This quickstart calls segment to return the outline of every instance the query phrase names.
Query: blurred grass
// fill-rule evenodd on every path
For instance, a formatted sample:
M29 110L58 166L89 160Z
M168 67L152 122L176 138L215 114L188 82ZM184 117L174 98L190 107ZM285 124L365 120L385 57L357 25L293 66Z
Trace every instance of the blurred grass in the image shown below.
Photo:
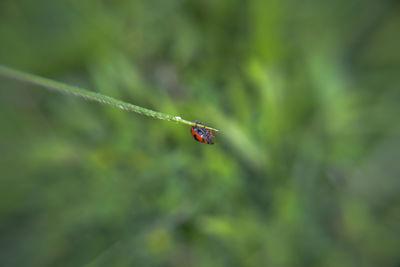
M0 3L0 63L84 88L95 88L101 93L142 106L172 114L182 114L186 119L205 121L221 130L215 146L204 146L193 141L189 128L130 114L113 108L49 92L6 79L0 78L0 265L7 266L396 266L400 263L399 164L399 117L400 9L398 1L275 1L153 1L17 1L5 0Z

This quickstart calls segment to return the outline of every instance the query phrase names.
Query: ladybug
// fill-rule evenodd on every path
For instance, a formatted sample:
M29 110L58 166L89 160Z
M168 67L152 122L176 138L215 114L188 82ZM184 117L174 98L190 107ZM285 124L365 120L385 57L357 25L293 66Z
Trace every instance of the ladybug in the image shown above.
M192 135L196 141L207 144L214 144L214 142L212 139L216 138L215 137L212 132L211 130L205 128L203 124L197 121L195 121L196 125L191 127L191 131Z

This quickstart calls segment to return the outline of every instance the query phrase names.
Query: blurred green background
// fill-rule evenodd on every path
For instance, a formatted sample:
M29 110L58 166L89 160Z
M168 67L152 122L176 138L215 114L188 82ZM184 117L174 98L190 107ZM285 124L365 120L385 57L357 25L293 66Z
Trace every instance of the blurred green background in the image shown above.
M1 0L0 5L0 63L25 71L106 94L138 105L192 120L202 121L221 130L213 147L193 141L189 127L158 120L0 77L0 266L342 266L400 266L400 130L399 126L400 76L400 2L385 0L296 1L292 0L177 0L107 1Z

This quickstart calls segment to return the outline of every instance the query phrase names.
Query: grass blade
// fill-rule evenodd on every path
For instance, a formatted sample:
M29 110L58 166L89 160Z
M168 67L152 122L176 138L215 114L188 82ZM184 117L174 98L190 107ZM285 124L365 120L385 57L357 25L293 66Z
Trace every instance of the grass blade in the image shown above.
M35 75L27 73L4 66L0 64L0 75L10 78L27 82L33 84L45 87L45 88L62 92L70 94L101 103L111 105L121 109L138 113L142 115L148 116L159 119L163 120L172 121L188 125L195 126L197 123L185 120L178 116L175 116L155 111L135 105L98 93L90 91L80 88ZM218 130L212 127L204 126L205 128L213 131L218 132Z

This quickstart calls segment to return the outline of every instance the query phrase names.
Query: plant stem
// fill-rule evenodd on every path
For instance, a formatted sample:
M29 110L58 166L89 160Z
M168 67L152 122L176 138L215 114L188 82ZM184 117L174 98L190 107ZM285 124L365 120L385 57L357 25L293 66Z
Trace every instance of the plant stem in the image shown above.
M69 85L35 75L27 73L4 66L0 64L0 75L10 78L27 82L33 84L45 87L45 88L59 91L63 92L101 103L111 105L124 110L131 111L144 115L153 117L158 119L170 121L176 121L174 122L190 125L195 127L196 123L182 119L181 117L158 112L135 105L98 93L93 92L88 90ZM218 130L207 126L203 126L207 129L218 132Z

